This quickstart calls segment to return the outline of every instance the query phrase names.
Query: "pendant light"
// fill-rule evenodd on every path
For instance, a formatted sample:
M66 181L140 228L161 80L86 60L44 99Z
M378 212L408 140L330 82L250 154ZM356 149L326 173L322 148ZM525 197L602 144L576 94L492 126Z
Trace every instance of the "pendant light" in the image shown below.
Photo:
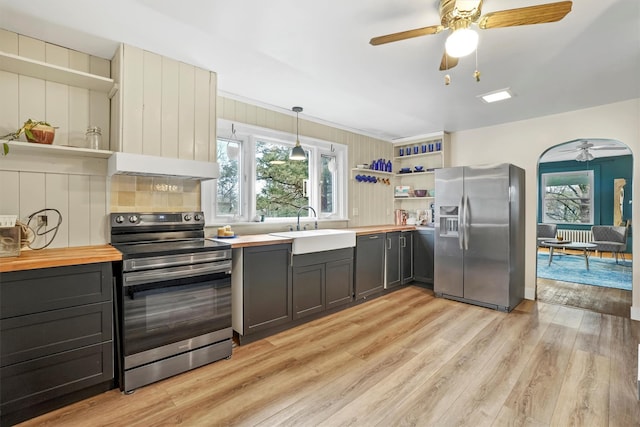
M295 106L291 108L296 114L296 143L290 154L289 159L292 160L306 160L306 156L304 151L300 144L299 137L299 113L303 111L303 107Z

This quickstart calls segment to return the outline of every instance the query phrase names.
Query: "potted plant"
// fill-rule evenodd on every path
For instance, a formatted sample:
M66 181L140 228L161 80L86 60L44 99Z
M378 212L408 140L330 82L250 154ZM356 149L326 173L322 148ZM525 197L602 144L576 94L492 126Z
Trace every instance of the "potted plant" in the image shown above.
M44 121L35 121L29 118L16 132L5 135L0 138L10 141L17 139L23 132L28 142L47 144L52 144L55 134L55 127ZM8 142L3 142L3 155L8 154L9 150Z

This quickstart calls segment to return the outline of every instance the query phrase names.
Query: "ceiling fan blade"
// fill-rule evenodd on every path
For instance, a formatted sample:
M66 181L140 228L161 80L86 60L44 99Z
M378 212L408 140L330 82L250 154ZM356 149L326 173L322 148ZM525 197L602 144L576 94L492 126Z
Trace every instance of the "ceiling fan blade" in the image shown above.
M378 45L407 39L427 35L436 34L444 30L444 27L441 25L435 25L433 26L426 27L400 32L386 35L375 37L370 40L370 44L376 46Z
M628 147L616 146L594 146L589 149L594 150L626 150L627 148Z
M458 58L452 57L447 55L446 50L443 54L440 65L439 70L442 71L450 69L454 67L458 64Z
M477 25L482 29L499 28L535 24L554 22L558 21L565 17L571 10L572 6L572 1L561 1L563 2L552 3L527 7L488 13L482 17Z

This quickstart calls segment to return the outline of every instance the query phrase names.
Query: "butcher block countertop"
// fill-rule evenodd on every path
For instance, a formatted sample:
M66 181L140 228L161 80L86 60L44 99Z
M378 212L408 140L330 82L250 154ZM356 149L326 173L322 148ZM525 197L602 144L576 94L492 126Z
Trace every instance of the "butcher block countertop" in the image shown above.
M118 261L122 260L122 254L116 249L110 245L89 246L35 250L23 250L19 257L12 257L0 258L0 273L63 266ZM252 235L240 235L230 239L217 239L214 235L209 238L231 244L233 249L238 248L292 243L292 239L274 236L267 234L256 234ZM356 236L397 231L405 231L416 230L414 226L379 225L375 226L357 227L348 229L356 232Z
M58 248L38 250L23 250L19 257L12 257L0 258L0 272L10 272L43 268L65 266L103 262L109 262L122 260L122 254L110 245L97 245L95 246L87 246L63 248Z
M292 243L292 239L288 238L273 236L269 234L256 234L254 235L239 235L233 238L227 239L218 239L214 236L209 237L212 239L223 242L230 243L233 249L239 248L270 245L285 243ZM397 231L408 231L415 230L416 226L377 225L379 226L372 226L348 228L346 230L351 230L356 232L356 236L364 235Z
M256 234L252 235L239 235L233 238L227 239L219 239L212 235L210 239L225 243L230 243L233 249L239 248L261 246L285 243L292 243L292 239L264 234Z

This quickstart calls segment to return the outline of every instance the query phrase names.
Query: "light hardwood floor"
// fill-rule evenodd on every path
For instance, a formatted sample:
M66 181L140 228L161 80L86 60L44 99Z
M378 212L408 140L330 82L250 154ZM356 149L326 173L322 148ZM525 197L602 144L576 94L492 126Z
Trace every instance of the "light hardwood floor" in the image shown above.
M553 304L557 304L580 308L606 314L629 318L632 301L632 292L626 290L587 285L576 283L558 281L537 277L537 284L536 297L539 301ZM612 258L615 256L611 253L603 253L604 258ZM631 259L631 254L625 254L626 259ZM575 254L579 254L578 252L570 251Z
M637 399L637 347L640 342L640 321L542 302L525 301L509 314L434 297L432 291L411 285L371 301L233 350L233 357L142 388L127 397L116 389L26 422L23 426L97 426L101 425L144 426L170 425L203 426L229 425L250 426L376 426L405 425L428 426L495 426L518 425L543 426L640 426L640 403Z
M553 304L557 304L580 308L600 313L629 318L632 301L632 295L631 291L559 281L541 278L537 278L537 299L542 302Z

